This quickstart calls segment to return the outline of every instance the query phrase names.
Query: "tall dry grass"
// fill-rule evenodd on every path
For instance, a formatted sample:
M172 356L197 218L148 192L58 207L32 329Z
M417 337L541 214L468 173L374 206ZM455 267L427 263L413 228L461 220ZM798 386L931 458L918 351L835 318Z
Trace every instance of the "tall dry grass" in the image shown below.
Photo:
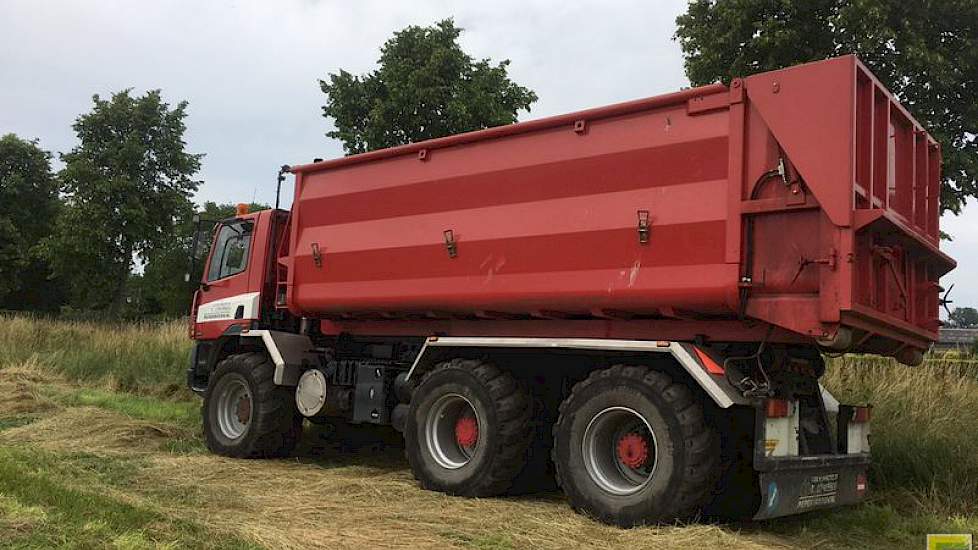
M884 358L848 356L830 361L823 383L841 402L870 403L874 406L872 421L873 476L877 489L890 492L893 498L905 498L951 514L973 515L978 513L978 360L932 358L919 367L909 368Z
M189 392L185 392L185 376L191 343L187 336L186 323L178 321L114 324L80 321L63 321L27 316L1 315L0 320L0 368L34 361L44 368L57 372L69 379L103 387L139 394L165 397L180 396L190 398Z

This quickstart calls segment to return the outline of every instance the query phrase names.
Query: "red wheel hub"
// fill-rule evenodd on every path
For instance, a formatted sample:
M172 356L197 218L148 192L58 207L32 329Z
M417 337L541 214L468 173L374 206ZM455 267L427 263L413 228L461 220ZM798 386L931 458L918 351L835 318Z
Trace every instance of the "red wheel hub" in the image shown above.
M246 424L249 422L251 414L251 401L247 397L243 397L237 402L236 415L238 419L242 424Z
M471 416L462 416L456 421L455 428L455 436L457 444L461 447L465 448L469 448L475 445L478 440L479 430L477 420Z
M648 445L645 438L635 433L629 433L624 435L618 440L616 448L618 460L627 467L634 469L638 468L644 464L648 458Z

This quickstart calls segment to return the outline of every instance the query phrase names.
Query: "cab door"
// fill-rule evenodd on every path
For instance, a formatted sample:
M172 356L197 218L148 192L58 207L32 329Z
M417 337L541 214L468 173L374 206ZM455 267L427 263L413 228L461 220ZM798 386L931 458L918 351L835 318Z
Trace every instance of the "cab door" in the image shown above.
M251 321L260 318L260 284L252 284L250 272L257 263L254 243L259 219L257 214L223 221L217 226L199 290L199 300L195 313L196 338L206 340L216 338L222 334L232 325L248 325Z

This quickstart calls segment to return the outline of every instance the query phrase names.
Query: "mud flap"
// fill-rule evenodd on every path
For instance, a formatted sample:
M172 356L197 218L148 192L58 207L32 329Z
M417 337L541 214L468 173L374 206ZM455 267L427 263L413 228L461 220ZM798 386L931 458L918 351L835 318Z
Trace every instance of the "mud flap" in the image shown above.
M189 366L186 373L187 385L193 392L202 397L207 388L207 381L209 373L208 364L213 346L212 342L207 342L195 341L192 347L189 362Z
M766 519L853 504L863 501L868 493L867 471L869 464L869 457L838 457L842 460L818 460L816 464L806 464L807 460L797 459L780 461L777 468L759 474L760 482L761 504L753 519Z

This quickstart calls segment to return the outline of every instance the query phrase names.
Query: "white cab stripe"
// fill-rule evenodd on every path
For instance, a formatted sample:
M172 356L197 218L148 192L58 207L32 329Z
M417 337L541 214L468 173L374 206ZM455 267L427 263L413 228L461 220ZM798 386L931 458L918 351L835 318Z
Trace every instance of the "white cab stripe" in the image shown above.
M258 318L260 295L259 291L232 296L200 305L197 310L196 323L239 319L254 319ZM234 316L239 307L243 307L243 315L239 317Z

